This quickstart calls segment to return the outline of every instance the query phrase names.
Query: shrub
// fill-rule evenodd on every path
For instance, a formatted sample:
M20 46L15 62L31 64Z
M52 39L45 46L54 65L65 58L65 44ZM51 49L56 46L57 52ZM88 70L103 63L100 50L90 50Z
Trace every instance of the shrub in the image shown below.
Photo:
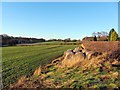
M94 40L95 41L97 41L97 37L95 35Z
M109 33L109 39L108 37L109 41L117 41L118 40L118 36L117 32L113 29L111 29Z

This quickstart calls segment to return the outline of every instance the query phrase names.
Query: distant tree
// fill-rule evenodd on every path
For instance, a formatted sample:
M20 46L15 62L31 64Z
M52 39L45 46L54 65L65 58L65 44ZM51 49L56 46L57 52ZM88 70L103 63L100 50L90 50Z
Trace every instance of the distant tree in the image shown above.
M70 42L72 40L69 38L65 39L64 38L64 42Z
M97 37L95 35L94 37L94 41L97 41Z
M57 41L57 39L49 39L48 42L53 41Z
M109 33L109 35L108 40L111 41L117 41L118 39L118 35L116 31L115 32L114 28L112 28Z
M101 32L97 32L98 37L101 37L102 36Z
M108 36L108 33L104 31L102 31L101 34L103 36Z
M62 39L58 39L57 41L64 41Z
M95 37L101 37L106 36L107 38L108 34L108 33L104 31L100 31L102 32L93 32L92 35L93 37L97 36Z
M74 40L70 40L73 42L77 42L77 40L75 38Z
M11 45L12 46L13 45L25 43L34 43L41 42L45 42L46 40L42 38L38 39L36 38L32 38L18 37L8 36L7 34L3 34L1 35L2 39L2 44L3 46L8 45L8 46Z
M37 40L40 42L45 42L46 40L42 38Z

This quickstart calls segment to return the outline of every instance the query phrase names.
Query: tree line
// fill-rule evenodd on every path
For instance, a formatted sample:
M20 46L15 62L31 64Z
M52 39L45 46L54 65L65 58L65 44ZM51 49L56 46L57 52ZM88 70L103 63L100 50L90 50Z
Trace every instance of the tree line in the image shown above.
M41 38L40 39L34 38L18 37L9 36L6 34L2 34L1 36L0 34L2 45L0 46L13 46L17 44L31 43L43 42L47 41L45 39Z
M1 40L0 38L1 45L0 46L13 46L19 44L24 44L28 43L26 44L30 43L28 44L33 43L47 42L57 41L66 42L75 42L79 41L75 39L73 40L69 39L71 38L61 39L50 39L48 40L41 38L40 39L34 38L20 37L16 37L10 36L6 34L4 34L0 35Z

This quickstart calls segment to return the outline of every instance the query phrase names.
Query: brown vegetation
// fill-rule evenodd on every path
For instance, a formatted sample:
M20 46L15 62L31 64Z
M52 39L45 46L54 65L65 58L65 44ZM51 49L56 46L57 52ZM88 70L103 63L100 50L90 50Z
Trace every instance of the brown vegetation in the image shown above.
M40 75L41 73L41 67L40 67L35 70L33 75L36 76Z
M114 50L114 51L110 53L109 58L118 60L119 62L120 60L120 48L116 50Z
M118 41L89 41L91 42L88 41L86 42L82 42L83 44L86 48L88 50L100 52L107 52L117 50L119 47L120 49L120 42Z

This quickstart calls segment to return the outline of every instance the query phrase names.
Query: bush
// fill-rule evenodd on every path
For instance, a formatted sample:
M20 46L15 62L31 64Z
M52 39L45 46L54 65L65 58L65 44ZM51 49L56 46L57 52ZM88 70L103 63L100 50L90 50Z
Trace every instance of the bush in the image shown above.
M108 37L109 41L117 41L118 40L118 36L117 32L113 29L111 29L109 33L109 39Z
M95 41L97 41L97 37L95 35L94 40Z

